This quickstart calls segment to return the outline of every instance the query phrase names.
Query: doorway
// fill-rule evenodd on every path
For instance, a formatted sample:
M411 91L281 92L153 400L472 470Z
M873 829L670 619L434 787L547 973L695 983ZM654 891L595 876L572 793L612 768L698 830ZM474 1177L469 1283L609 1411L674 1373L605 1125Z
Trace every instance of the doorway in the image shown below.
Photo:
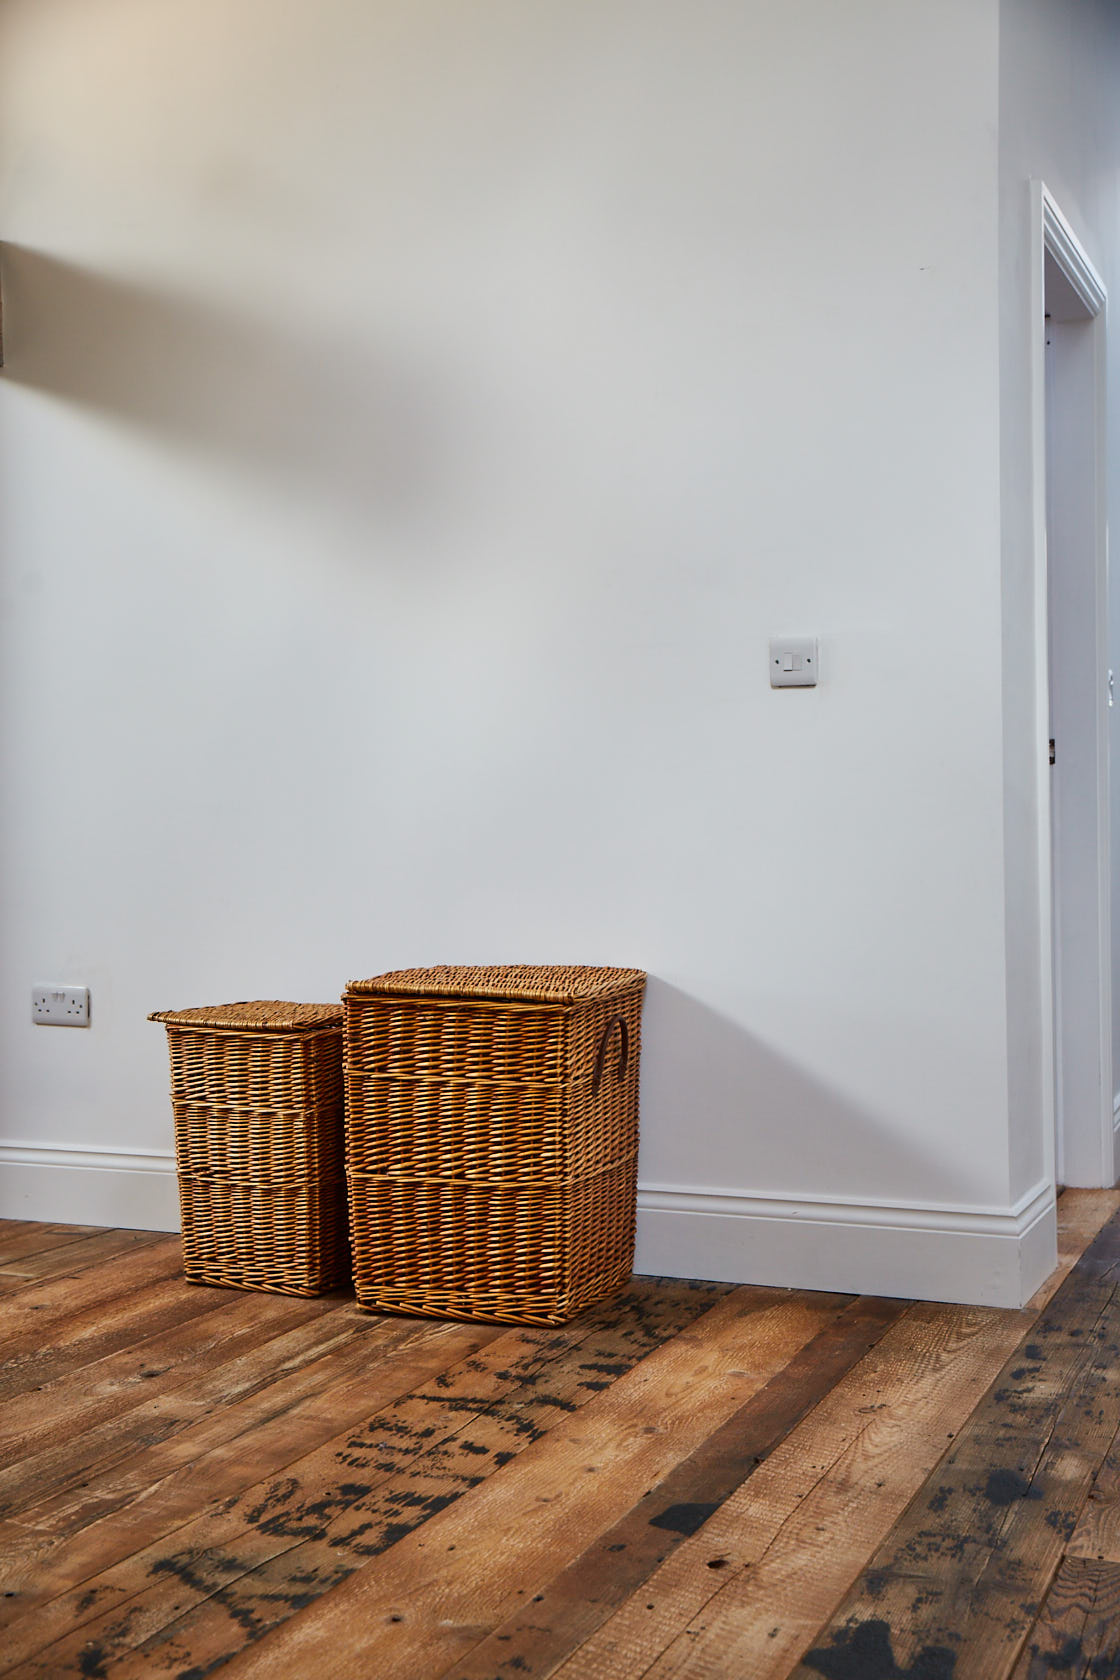
M1108 718L1109 691L1104 422L1104 288L1046 187L1036 182L1036 254L1040 285L1041 380L1036 383L1036 447L1041 444L1044 493L1042 548L1045 559L1048 729L1046 802L1050 816L1049 914L1051 937L1055 1182L1060 1185L1112 1186L1117 1176L1112 1080Z

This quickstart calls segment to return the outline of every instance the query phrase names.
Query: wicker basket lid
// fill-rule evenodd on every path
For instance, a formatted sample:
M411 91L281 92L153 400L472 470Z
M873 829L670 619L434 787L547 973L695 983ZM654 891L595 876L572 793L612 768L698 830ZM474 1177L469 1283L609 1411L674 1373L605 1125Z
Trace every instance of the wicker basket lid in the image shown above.
M605 967L569 966L506 965L502 966L444 966L396 971L347 984L346 996L386 994L524 1000L568 1004L596 1002L644 983L646 974L640 969Z
M156 1011L148 1016L149 1020L173 1026L231 1029L254 1032L294 1032L318 1030L342 1026L343 1010L340 1004L313 1004L266 1000L255 1000L177 1010Z

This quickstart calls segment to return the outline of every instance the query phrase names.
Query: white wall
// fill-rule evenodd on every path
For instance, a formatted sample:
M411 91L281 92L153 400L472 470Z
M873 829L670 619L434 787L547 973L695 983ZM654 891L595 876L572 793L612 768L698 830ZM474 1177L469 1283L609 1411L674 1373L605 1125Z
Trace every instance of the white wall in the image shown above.
M1111 0L1000 0L1000 175L1001 437L1005 605L1006 745L1009 989L1009 1052L1012 1128L1012 1194L1017 1195L1038 1178L1046 1148L1047 1079L1040 1026L1048 1008L1038 983L1043 966L1039 924L1038 825L1049 821L1034 799L1038 757L1043 748L1034 713L1035 686L1046 681L1035 668L1033 626L1037 603L1033 575L1030 347L1035 326L1031 313L1031 179L1044 181L1110 292L1112 318L1108 328L1109 503L1114 525L1120 505L1120 417L1116 406L1120 380L1120 334L1114 321L1120 278L1120 11ZM1120 1000L1120 922L1113 916L1114 999ZM1120 774L1113 770L1113 833L1120 841ZM1113 844L1113 899L1120 908L1120 845ZM1120 667L1120 617L1114 591L1113 664ZM1113 1063L1120 1078L1120 1019L1113 1018ZM1120 711L1111 713L1114 754L1120 739Z
M643 1264L664 1269L1016 1300L1050 1254L1044 1188L1009 1176L1001 763L997 270L997 6L972 0L578 1L446 0L9 0L0 14L0 179L8 364L0 385L5 590L5 947L0 1016L6 1139L138 1153L170 1147L163 1048L149 1008L239 997L331 998L348 977L427 961L574 960L637 963L650 969L643 1089ZM823 683L815 693L769 690L765 639L783 628L822 636ZM38 978L91 984L95 1025L87 1035L31 1027L27 992ZM1011 1270L991 1285L976 1237L1003 1241ZM915 1276L898 1267L921 1221L933 1234Z

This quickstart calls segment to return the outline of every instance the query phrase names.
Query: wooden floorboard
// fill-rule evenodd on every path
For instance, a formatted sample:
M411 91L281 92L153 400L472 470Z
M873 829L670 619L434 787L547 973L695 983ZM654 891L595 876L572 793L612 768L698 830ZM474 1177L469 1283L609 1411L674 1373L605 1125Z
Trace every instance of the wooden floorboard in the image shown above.
M992 1370L1023 1330L1015 1315L921 1305L912 1309L700 1531L583 1647L559 1673L592 1675L598 1680L640 1674L719 1673L725 1660L769 1676L784 1676L848 1587L857 1569L944 1452L948 1440L975 1404Z
M825 1673L839 1680L862 1673L868 1648L878 1645L900 1669L951 1673L955 1680L996 1680L1012 1671L1049 1590L1120 1423L1120 1226L1120 1221L1108 1224L1000 1372L928 1482L862 1572L856 1585L798 1671L798 1680ZM844 1669L845 1654L852 1654L855 1666Z
M24 1226L0 1232L0 1272L25 1275L20 1262L61 1248L75 1245L84 1238L100 1234L99 1228L61 1225L51 1223L27 1222Z
M454 1667L457 1680L490 1680L502 1672L516 1672L524 1680L552 1673L652 1576L676 1547L703 1528L734 1491L741 1487L797 1424L877 1342L906 1309L905 1302L858 1299L804 1345L774 1377L723 1424L537 1594L528 1610L521 1606ZM708 1572L725 1570L730 1560L718 1553L704 1560Z
M18 1259L0 1269L0 1277L8 1288L21 1288L31 1283L54 1277L69 1277L93 1267L112 1263L119 1257L134 1249L146 1247L160 1238L142 1231L108 1229L82 1236L72 1242L54 1244Z
M267 1380L295 1343L309 1359L333 1346L345 1332L317 1303L276 1296L258 1298L223 1294L206 1302L208 1309L11 1398L0 1413L0 1516L12 1517L29 1498L40 1502L47 1494L81 1476L174 1428L182 1406L191 1416L201 1404L225 1404L235 1396L246 1356L259 1346L262 1380ZM198 1371L220 1360L218 1381L198 1381Z
M107 1227L101 1226L83 1226L53 1221L12 1221L0 1220L0 1262L4 1261L9 1253L19 1253L32 1252L42 1239L46 1239L47 1247L51 1236L58 1235L64 1240L78 1240L82 1235L95 1233Z
M705 1680L1118 1680L1120 1649L1120 1193L1068 1191L1061 1201L1061 1269L1021 1313L649 1278L560 1330L364 1316L346 1294L313 1301L189 1287L180 1279L177 1242L158 1234L0 1221L0 1673L17 1678L300 1680Z
M381 1412L367 1410L363 1424L290 1464L283 1479L253 1483L243 1494L95 1580L96 1611L81 1636L73 1634L46 1649L32 1673L75 1674L87 1645L123 1675L135 1663L154 1673L167 1663L177 1673L186 1616L193 1647L221 1645L213 1656L229 1657L248 1640L343 1579L370 1556L393 1544L479 1484L593 1395L605 1369L625 1371L665 1339L673 1338L727 1291L726 1286L677 1284L658 1287L640 1279L620 1300L562 1329L494 1331L476 1326L475 1350Z

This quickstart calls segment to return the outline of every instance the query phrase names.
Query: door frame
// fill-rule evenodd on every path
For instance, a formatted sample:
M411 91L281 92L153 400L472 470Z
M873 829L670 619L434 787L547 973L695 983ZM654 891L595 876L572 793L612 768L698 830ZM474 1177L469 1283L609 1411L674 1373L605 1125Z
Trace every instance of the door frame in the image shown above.
M1117 1176L1112 1058L1111 893L1109 778L1109 655L1106 440L1106 288L1053 196L1041 180L1032 180L1031 361L1030 369L1035 603L1036 730L1038 779L1043 1109L1048 1180L1081 1185L1112 1186ZM1062 1053L1074 1059L1075 1081L1085 1099L1065 1106L1060 1140L1056 1122L1055 965L1063 957L1053 941L1054 887L1052 780L1048 748L1051 696L1047 470L1046 297L1048 259L1070 289L1068 321L1084 323L1074 414L1081 451L1070 456L1083 467L1080 512L1088 531L1080 546L1080 612L1088 663L1079 667L1086 680L1076 716L1079 751L1092 768L1082 787L1082 869L1077 878L1083 960L1073 975L1066 966L1062 983Z

